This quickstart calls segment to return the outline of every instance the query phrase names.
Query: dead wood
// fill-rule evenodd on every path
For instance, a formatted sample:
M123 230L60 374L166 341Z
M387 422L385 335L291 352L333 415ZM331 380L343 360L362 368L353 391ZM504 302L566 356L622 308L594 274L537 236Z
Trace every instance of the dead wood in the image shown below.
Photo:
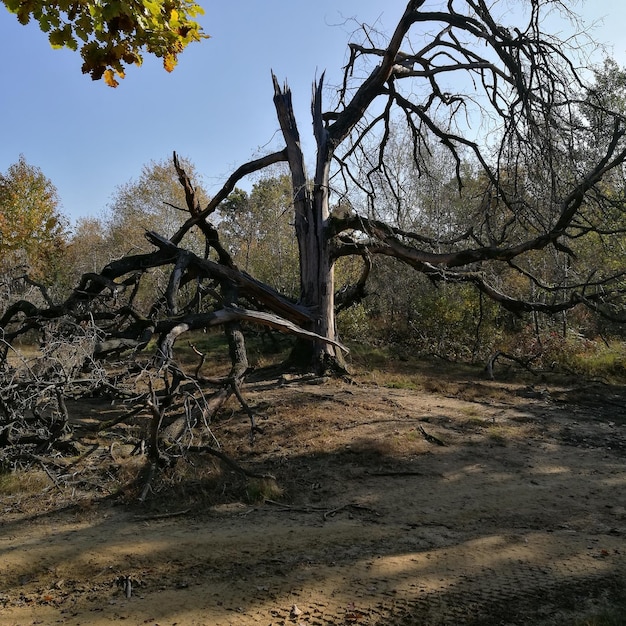
M145 502L146 499L151 489L151 485L154 478L157 472L158 468L158 462L151 462L148 467L144 481L144 484L140 495L138 499L139 502Z
M189 508L179 511L149 515L135 516L134 519L138 521L148 521L168 519L175 517L183 516L188 514L192 510Z
M443 441L435 436L432 435L426 432L422 425L418 425L418 429L423 436L425 440L436 445L441 446L447 446L448 444Z
M279 507L279 511L290 512L315 513L322 513L324 521L342 511L348 509L362 510L370 512L376 515L379 515L374 509L368 506L353 503L349 503L329 509L327 507L311 506L296 506L290 505L266 498L263 502Z
M490 380L494 380L494 368L497 361L500 357L505 358L516 363L535 376L538 375L536 371L531 368L531 363L541 357L541 354L537 354L526 358L517 357L508 353L497 351L490 356L485 367L485 369Z

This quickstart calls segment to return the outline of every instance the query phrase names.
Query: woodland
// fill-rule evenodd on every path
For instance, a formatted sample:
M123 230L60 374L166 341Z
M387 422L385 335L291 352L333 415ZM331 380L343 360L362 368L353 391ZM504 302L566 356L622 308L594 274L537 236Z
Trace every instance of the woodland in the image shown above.
M281 355L271 366L320 378L350 377L351 354L368 346L399 358L415 353L452 361L482 363L492 378L503 361L529 371L558 370L581 374L623 375L626 365L623 343L626 125L626 72L609 58L590 65L584 32L563 41L543 28L548 17L557 15L575 27L578 19L565 1L527 0L512 24L503 3L466 0L439 3L411 0L392 32L380 34L365 26L351 43L341 85L327 87L323 74L312 83L311 120L295 120L289 86L273 76L275 111L285 147L240 165L212 198L201 187L192 161L174 154L171 161L147 163L140 177L117 189L106 218L81 220L70 234L52 182L22 157L0 177L0 468L9 472L41 461L43 455L79 455L68 407L83 398L104 397L125 407L119 420L140 417L148 424L136 445L148 458L140 498L146 499L153 476L179 456L200 450L237 465L222 452L209 427L227 401L234 402L248 415L251 440L262 432L255 409L246 399L246 379L270 357L251 359L248 346L264 344ZM162 57L168 71L185 44L203 37L195 28L181 21L173 48L151 49L128 16L106 14L98 28L84 19L77 33L88 47L84 71L113 85L123 74L121 62L136 62L129 48L94 65L89 29L106 48L111 38L125 35L132 44ZM32 12L55 45L77 46L70 15L59 19L59 5L44 3ZM220 332L230 359L228 372L218 371L201 344ZM310 172L301 145L299 124L312 121L316 143L315 162ZM25 3L4 2L24 22L31 16ZM172 5L167 30L183 14ZM238 186L245 179L254 181L249 192Z

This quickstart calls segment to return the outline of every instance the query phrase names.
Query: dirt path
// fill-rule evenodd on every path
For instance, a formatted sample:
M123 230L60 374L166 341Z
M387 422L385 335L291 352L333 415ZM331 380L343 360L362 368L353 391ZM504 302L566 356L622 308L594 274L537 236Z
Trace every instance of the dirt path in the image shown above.
M584 391L570 387L532 387L467 380L435 392L330 383L324 385L290 384L278 389L264 384L249 390L250 401L265 408L264 433L250 449L245 418L238 414L214 426L224 449L253 469L273 472L286 492L272 501L254 505L238 501L210 504L198 496L200 486L179 485L180 500L160 494L158 511L79 499L81 505L62 509L72 495L53 487L40 496L41 514L25 496L9 496L0 505L0 624L151 624L168 625L495 624L573 624L586 613L623 600L626 565L626 418L621 389L598 385ZM155 514L187 511L162 520ZM231 479L228 470L221 475L222 487Z

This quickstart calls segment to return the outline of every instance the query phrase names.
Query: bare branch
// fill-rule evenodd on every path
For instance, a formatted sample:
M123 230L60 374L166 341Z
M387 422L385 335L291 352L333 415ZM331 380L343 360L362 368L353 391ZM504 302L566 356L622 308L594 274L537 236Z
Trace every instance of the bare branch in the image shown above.
M287 160L287 156L286 149L251 161L239 167L228 179L219 192L215 195L204 209L188 219L172 238L173 243L178 244L189 230L195 225L209 217L228 196L232 192L239 181L246 176L255 172L266 168L276 163L282 162Z

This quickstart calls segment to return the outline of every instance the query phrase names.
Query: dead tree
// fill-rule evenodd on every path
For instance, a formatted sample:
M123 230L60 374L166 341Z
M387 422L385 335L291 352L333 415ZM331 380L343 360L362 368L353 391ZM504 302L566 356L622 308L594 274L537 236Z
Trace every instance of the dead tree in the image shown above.
M360 255L367 269L373 255L389 255L435 281L466 282L514 313L537 311L552 314L579 306L621 319L623 271L577 273L548 283L532 270L537 254L557 254L574 261L578 242L585 238L619 236L625 231L622 216L610 221L599 207L618 207L621 196L609 198L600 184L622 168L626 157L624 117L587 86L571 57L578 51L541 30L546 11L561 11L574 20L565 3L526 0L514 24L500 22L497 2L489 5L482 0L452 0L436 11L423 0L411 0L384 46L375 46L366 30L366 43L353 43L333 111L324 111L324 74L313 86L312 115L316 149L315 172L307 173L289 88L274 80L274 103L286 148L240 167L205 208L194 213L172 240L178 242L191 227L205 223L242 176L283 160L289 166L293 187L295 230L300 252L301 297L299 302L310 314L306 327L327 339L335 340L336 293L341 293L341 308L349 305L348 294L363 298L363 284L334 288L334 261L345 255ZM469 164L476 191L466 204L468 217L462 229L449 225L446 235L407 229L392 221L378 219L379 186L388 180L392 129L399 119L405 124L416 171L428 178L428 158L433 145L442 146L452 156L459 194L467 181L464 166ZM331 341L309 343L308 364L318 370L341 364L340 354ZM529 299L506 293L495 277L498 271L516 274L533 285L533 292L551 295ZM349 216L331 216L330 205L345 195L361 201ZM489 143L469 123L476 118L490 133ZM590 111L602 120L601 127L591 122ZM457 82L462 88L456 93L449 87ZM400 206L403 200L397 193L394 199Z

